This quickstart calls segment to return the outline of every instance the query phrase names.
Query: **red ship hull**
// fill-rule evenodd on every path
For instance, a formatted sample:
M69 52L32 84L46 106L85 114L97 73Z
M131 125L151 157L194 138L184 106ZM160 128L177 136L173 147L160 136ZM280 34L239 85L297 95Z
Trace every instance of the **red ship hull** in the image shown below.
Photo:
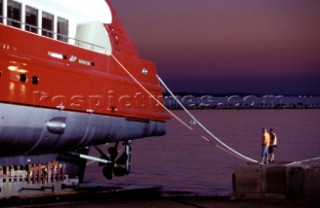
M169 118L162 107L145 92L119 65L110 55L99 53L8 26L0 24L0 100L1 104L0 113L1 118L0 141L1 155L40 154L65 151L87 146L117 141L121 141L164 134L165 130L164 122ZM110 37L113 54L130 72L140 82L158 99L162 99L162 89L159 85L154 64L138 57L120 22L113 16L114 22L103 25ZM144 69L148 69L148 74L142 73Z
M29 0L0 0L0 162L0 199L15 196L40 196L75 191L83 178L86 162L83 158L101 162L98 157L88 156L90 146L95 146L104 162L103 175L110 180L113 174L119 177L130 173L131 140L147 137L164 135L166 131L165 124L169 117L162 105L162 89L157 78L157 72L154 64L139 57L116 13L108 1L98 0L90 1L82 0L76 1L90 7L94 2L92 11L101 7L106 8L111 15L104 15L104 11L98 17L103 16L102 20L91 22L91 14L84 18L77 13L80 8L74 8L72 3L60 0L37 1ZM72 25L71 38L61 34L61 21L67 21L68 16ZM95 145L115 143L108 151L102 150ZM119 141L123 141L124 150L121 156L117 159ZM81 14L86 15L89 10L84 6ZM48 26L52 25L59 29L48 31ZM45 9L52 10L52 14L48 14ZM60 18L62 10L66 18ZM87 39L95 42L88 44Z

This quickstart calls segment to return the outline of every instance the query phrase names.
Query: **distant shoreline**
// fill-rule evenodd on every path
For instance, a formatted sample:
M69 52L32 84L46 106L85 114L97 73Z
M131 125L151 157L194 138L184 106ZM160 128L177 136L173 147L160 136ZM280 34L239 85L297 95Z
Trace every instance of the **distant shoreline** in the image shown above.
M320 96L302 95L272 95L250 94L243 94L245 93L237 94L205 94L197 93L193 94L183 93L176 93L175 95L178 100L188 109L198 110L219 109L285 109L320 109ZM176 100L170 95L165 93L163 97L165 106L170 109L182 109Z

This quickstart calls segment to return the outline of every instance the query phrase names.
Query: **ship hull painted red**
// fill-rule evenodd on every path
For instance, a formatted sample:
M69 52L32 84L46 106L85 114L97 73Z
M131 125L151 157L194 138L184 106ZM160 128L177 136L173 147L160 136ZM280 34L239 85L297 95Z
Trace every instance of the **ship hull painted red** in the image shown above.
M64 42L56 40L59 34L52 35L53 38L44 37L40 32L45 28L37 28L39 35L24 30L28 27L15 28L6 24L18 20L7 15L8 9L4 9L0 21L5 20L0 25L0 199L15 197L37 197L72 193L78 191L79 184L83 182L83 177L88 159L98 162L102 167L103 175L110 180L113 176L121 176L129 174L131 163L131 144L134 139L163 135L166 131L165 124L169 117L162 105L162 96L163 90L157 78L157 72L154 64L140 58L110 2L106 0L112 15L112 22L107 24L94 20L93 23L84 17L85 22L71 22L80 16L70 16L70 23L77 27L75 37L88 38L84 40L76 40L72 37ZM27 6L41 6L33 4L39 1L16 1L15 5L22 5L23 9L14 13L25 17ZM51 0L45 2L48 10L58 6L66 6L64 1ZM49 11L55 15L52 25L57 25L58 13L73 10L72 5L67 8ZM86 31L82 30L87 24L96 27L102 36L92 35L91 30ZM89 156L90 146L94 146L100 155L96 157ZM8 8L8 1L0 1L2 8ZM96 0L89 3L103 4L104 0ZM122 142L121 154L118 155L118 144ZM85 46L80 44L87 43L93 38L95 42ZM79 13L84 14L90 11L86 8ZM105 48L94 48L101 43ZM39 19L43 18L43 13L39 13ZM18 22L19 26L26 22Z
M91 110L95 113L100 114L106 114L116 116L127 116L152 120L164 121L168 119L167 115L161 107L129 77L123 69L110 56L98 53L23 31L8 26L0 25L1 36L0 37L0 56L1 60L0 64L1 80L0 84L1 88L0 97L1 102L49 108L57 108L58 105L64 106L64 110L84 112ZM162 98L162 89L156 79L156 72L152 63L131 56L132 61L123 60L125 56L119 58L136 78L158 99ZM93 66L84 64L77 62L72 62L68 59L72 56L76 56L78 60L84 60L95 65ZM50 56L51 52L61 54L66 58L61 60ZM141 71L144 67L148 69L148 75L144 75ZM116 108L118 112L111 112L112 107ZM36 85L32 83L32 79L38 80ZM25 76L25 81L21 81L20 76Z

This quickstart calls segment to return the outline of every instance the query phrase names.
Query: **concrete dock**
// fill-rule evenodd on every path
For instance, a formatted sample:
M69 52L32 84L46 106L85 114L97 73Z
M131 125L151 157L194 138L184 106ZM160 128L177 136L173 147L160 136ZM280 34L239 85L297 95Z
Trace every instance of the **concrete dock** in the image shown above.
M256 164L248 163L246 164L242 164L237 167L233 176L233 187L234 191L230 196L236 199L293 199L314 200L320 199L320 168L319 164L294 164L287 166L284 164L279 163L273 164Z
M0 207L6 207L10 208L15 207L32 208L36 207L41 208L54 208L52 207L61 208L103 208L107 207L136 208L146 207L159 208L182 208L189 207L206 208L217 207L232 208L237 207L241 208L245 207L270 208L282 208L286 207L290 208L305 207L320 207L320 202L317 200L286 200L253 199L232 199L226 196L222 197L212 196L163 196L163 193L160 187L141 188L138 187L133 189L119 190L114 192L109 189L91 190L73 195L54 196L50 197L30 199L13 199L5 201L0 201Z
M233 184L234 192L227 196L220 197L218 196L183 196L183 193L174 195L169 195L163 192L160 187L155 186L147 187L140 186L132 187L111 187L83 186L79 192L75 194L65 195L55 195L42 198L13 198L9 200L0 201L0 207L56 207L71 208L76 207L93 208L106 207L119 207L126 208L151 206L156 208L171 207L264 207L320 207L320 164L297 164L286 166L287 163L266 164L262 165L250 163L241 164L237 167L233 176Z

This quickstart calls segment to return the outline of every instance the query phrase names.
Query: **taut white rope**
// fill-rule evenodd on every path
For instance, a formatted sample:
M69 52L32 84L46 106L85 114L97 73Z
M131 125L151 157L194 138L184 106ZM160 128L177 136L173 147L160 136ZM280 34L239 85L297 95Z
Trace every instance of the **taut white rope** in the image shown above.
M238 156L251 162L257 162L255 163L259 162L255 160L243 155L227 145L210 132L202 123L191 114L189 110L184 107L184 106L176 97L172 92L166 85L158 75L157 76L158 78L161 83L175 100L183 109L193 120L197 122L198 125L209 135L216 141L224 147L230 151Z
M190 130L193 130L193 128L191 127L177 116L173 113L162 103L157 99L154 96L154 95L149 92L131 73L127 70L117 58L111 54L111 56L119 65L138 85L153 99L162 107L171 115L175 118L186 127Z
M287 166L292 166L293 165L305 163L313 161L320 160L320 157L317 157L309 159L298 161L297 161L284 165Z
M243 155L230 147L224 143L214 135L206 128L205 128L203 124L198 121L183 105L176 97L166 85L158 75L157 74L157 78L166 89L177 102L193 120L197 122L202 129L216 141L221 145L226 148L227 152L232 155L239 157L248 161L257 163L259 162L255 160ZM171 115L191 131L195 131L191 126L186 123L172 112L163 104L157 99L156 99L152 93L151 93L134 77L118 59L112 54L111 55L111 56L119 65L136 83L153 99ZM204 136L198 133L200 137L208 142L211 141L208 139ZM223 148L217 145L215 145L221 149L223 149Z

